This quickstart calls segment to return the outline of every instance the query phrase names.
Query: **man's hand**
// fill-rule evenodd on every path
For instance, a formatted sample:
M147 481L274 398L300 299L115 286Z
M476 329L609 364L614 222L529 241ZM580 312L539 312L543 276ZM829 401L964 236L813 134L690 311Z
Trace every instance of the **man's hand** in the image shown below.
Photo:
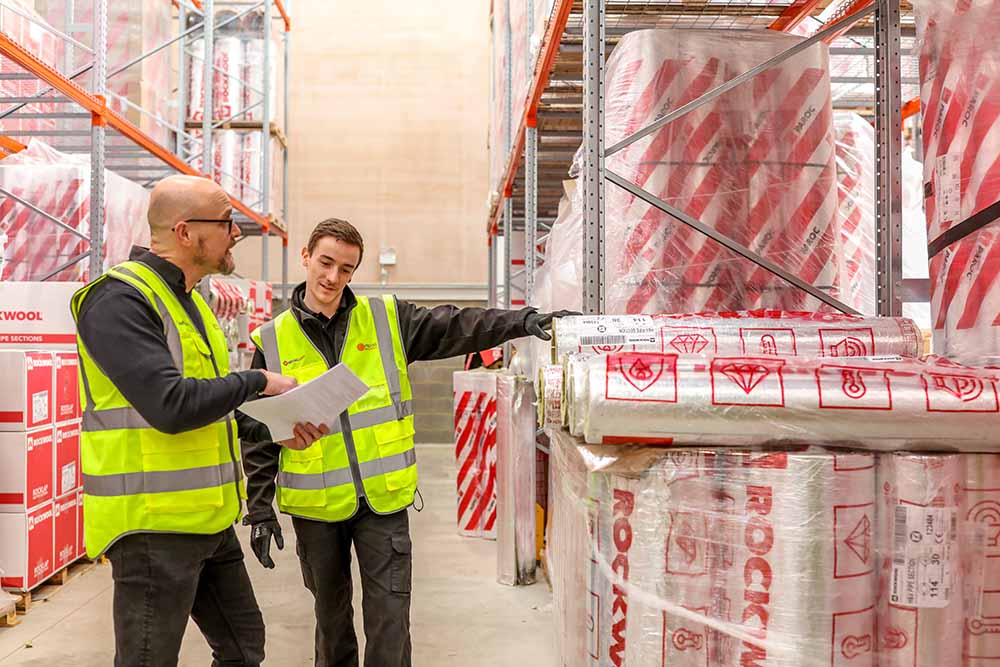
M296 379L278 374L267 370L260 369L267 380L266 388L260 393L266 396L272 396L285 393L297 386L298 382Z
M543 313L533 312L528 315L525 322L525 328L528 334L535 336L545 341L551 341L551 334L545 330L551 328L551 324L554 319L569 316L579 316L581 313L573 311L564 310L551 313Z
M252 525L250 539L253 552L262 566L268 569L272 569L276 566L270 555L270 548L272 536L279 550L283 550L284 545L282 533L279 523L275 520L269 520Z
M309 422L296 424L293 429L294 437L286 440L281 441L277 443L284 447L296 450L303 450L309 447L317 440L329 434L330 430L328 426L324 425L317 426Z

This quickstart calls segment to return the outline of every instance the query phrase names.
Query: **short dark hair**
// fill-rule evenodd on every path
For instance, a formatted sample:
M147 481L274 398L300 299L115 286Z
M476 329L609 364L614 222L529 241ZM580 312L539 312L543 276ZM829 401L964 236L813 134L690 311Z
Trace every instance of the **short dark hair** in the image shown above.
M364 253L364 243L361 234L352 224L345 220L334 218L329 218L319 223L311 233L307 246L308 254L312 255L320 240L327 237L331 237L359 248L359 265Z

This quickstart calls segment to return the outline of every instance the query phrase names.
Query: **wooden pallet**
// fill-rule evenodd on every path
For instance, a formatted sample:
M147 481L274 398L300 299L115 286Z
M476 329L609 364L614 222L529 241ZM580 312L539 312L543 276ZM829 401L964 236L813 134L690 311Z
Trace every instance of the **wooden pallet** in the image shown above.
M35 604L46 602L54 595L58 593L69 581L88 572L98 565L107 564L106 558L102 556L97 562L84 558L68 565L48 578L31 591L13 594L20 597L16 604L16 613L22 615L28 613ZM0 626L4 625L0 621Z
M17 616L16 607L3 615L0 615L0 627L12 627L18 625L20 621Z

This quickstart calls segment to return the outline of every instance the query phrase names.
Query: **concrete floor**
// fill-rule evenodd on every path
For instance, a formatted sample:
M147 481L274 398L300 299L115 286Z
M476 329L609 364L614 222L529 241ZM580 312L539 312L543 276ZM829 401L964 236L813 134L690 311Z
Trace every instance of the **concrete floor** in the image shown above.
M551 596L544 582L518 589L496 584L495 543L456 536L453 449L451 445L418 445L421 474L421 492L427 505L421 513L410 511L414 550L414 582L411 621L415 666L461 665L465 667L548 667L555 664ZM48 602L39 603L15 628L0 628L0 665L47 666L67 663L80 667L112 665L113 660L112 595L111 567L107 565L95 568L72 581ZM312 665L313 615L311 596L302 585L290 522L284 517L285 550L273 553L277 566L274 571L261 568L249 550L246 527L239 530L253 584L267 625L267 665ZM180 666L208 666L211 662L210 651L193 622L185 635ZM360 586L356 587L355 609L360 611ZM357 612L358 635L363 647L363 633Z

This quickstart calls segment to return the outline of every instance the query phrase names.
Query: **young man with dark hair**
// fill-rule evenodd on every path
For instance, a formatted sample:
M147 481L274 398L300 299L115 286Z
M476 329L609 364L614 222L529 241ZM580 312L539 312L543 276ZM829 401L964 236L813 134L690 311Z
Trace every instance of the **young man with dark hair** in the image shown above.
M316 227L301 254L307 280L294 289L290 309L253 333L257 350L252 366L279 372L306 383L337 363L346 363L371 389L343 415L330 417L336 423L333 432L303 451L291 451L267 442L243 447L247 476L252 549L265 567L275 566L269 553L272 536L280 550L284 541L271 503L276 497L279 510L292 516L304 582L314 596L316 617L315 656L316 666L358 666L359 652L353 625L351 555L352 543L357 554L362 584L366 667L403 667L411 664L410 625L411 546L407 512L417 488L411 389L407 373L408 363L451 357L489 348L529 334L548 340L545 330L554 318L571 313L541 314L530 308L514 311L448 306L425 308L391 297L357 297L348 286L363 257L364 243L359 231L345 220L327 219Z

